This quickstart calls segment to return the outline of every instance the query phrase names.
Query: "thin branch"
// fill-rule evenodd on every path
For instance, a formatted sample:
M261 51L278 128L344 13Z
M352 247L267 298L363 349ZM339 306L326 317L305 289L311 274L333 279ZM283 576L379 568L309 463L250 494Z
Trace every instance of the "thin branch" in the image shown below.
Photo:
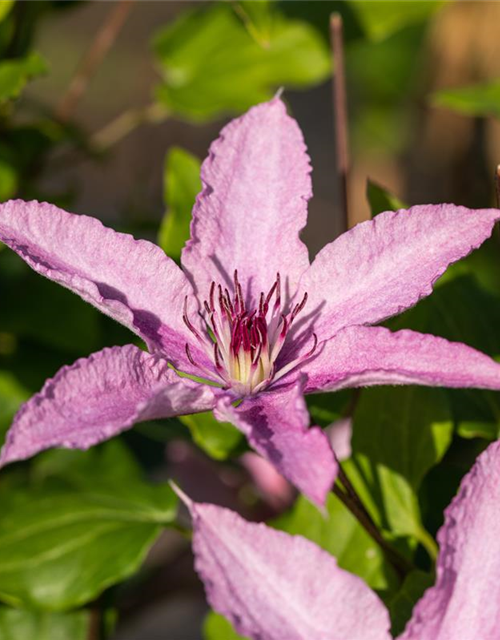
M90 146L97 151L101 152L105 151L128 135L139 126L145 124L156 124L164 121L169 115L165 108L156 103L143 107L134 108L124 112L90 137Z
M343 22L340 13L333 13L330 18L330 33L332 54L333 76L332 87L333 91L334 123L336 150L336 158L338 177L342 200L343 224L344 231L354 225L350 215L348 185L350 160L349 159L349 144L347 110L347 102L345 77L343 31Z
M497 207L500 208L500 165L498 165L496 169L495 175L496 195L497 203Z
M134 0L119 0L109 12L102 26L97 33L91 45L82 58L71 81L56 110L56 117L63 122L67 122L72 116L80 99L85 92L92 77L115 41L125 22L133 5Z
M357 501L353 500L349 494L338 485L334 484L332 488L332 492L349 510L381 549L387 559L394 568L401 580L414 568L409 560L401 554L386 541L383 537L377 526L364 508L360 508Z

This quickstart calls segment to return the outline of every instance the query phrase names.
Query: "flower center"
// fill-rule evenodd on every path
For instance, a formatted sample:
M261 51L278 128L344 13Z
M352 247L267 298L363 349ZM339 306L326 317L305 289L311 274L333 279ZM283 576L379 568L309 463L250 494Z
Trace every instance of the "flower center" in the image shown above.
M304 355L287 363L277 371L276 361L294 320L304 307L307 300L307 294L285 314L282 309L280 274L277 274L276 280L267 295L261 292L257 308L250 310L246 308L242 290L236 270L234 276L234 292L232 298L227 288L212 282L208 299L204 303L204 309L202 315L205 325L205 335L201 334L188 319L186 296L183 320L198 342L213 362L218 383L240 395L255 394L311 356L317 345L317 335L313 334L314 341L312 349ZM194 361L187 343L186 350L189 361L213 378L215 374Z

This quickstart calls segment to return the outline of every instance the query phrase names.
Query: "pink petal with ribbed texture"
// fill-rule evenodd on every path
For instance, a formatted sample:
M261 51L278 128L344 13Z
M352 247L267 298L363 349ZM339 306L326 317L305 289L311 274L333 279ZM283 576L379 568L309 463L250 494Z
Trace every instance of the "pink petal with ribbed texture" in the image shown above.
M215 397L210 388L181 378L167 367L166 362L131 345L103 350L61 369L54 378L47 381L41 391L24 404L15 417L0 456L0 466L18 460L26 459L47 448L58 447L86 449L95 444L110 438L141 421L209 410L215 405Z
M304 364L300 371L308 376L304 392L333 391L341 388L388 384L413 384L429 386L500 389L500 365L488 356L466 345L430 335L407 330L398 331L394 333L383 327L348 327L324 344L317 356Z
M307 539L275 530L263 524L248 523L234 512L208 504L196 504L187 500L193 518L195 566L205 585L208 601L214 609L227 617L239 633L254 640L390 640L389 629L390 624L387 610L378 598L361 579L339 568L335 558Z
M303 395L301 382L296 382L293 386L247 398L236 408L231 405L230 398L226 397L219 401L215 414L219 420L231 422L245 434L252 447L275 466L277 470L311 500L322 506L337 474L338 467L327 436L319 427L309 427L309 416Z
M14 250L37 272L71 290L142 337L152 348L161 348L176 365L185 369L185 343L193 339L182 320L184 296L193 294L191 286L183 273L171 259L156 245L113 230L104 226L95 218L70 214L50 204L34 202L11 201L0 205L0 240Z
M435 586L429 588L416 606L411 619L399 640L498 640L500 634L500 442L495 442L479 457L472 469L462 482L458 495L445 512L445 522L438 535L440 549L437 565L437 578Z
M308 311L316 310L318 314L315 324L315 330L320 340L329 338L342 328L350 325L372 324L399 313L431 293L433 284L444 272L448 266L481 245L490 236L494 224L500 217L500 209L470 210L452 204L416 206L408 210L382 213L372 220L358 225L324 248L318 255L302 279L300 287L309 293Z
M231 287L234 270L238 270L239 278L246 296L250 292L254 299L260 292L269 290L279 272L290 293L294 293L299 277L309 265L307 249L298 237L307 220L307 201L312 196L309 160L301 132L296 122L286 114L285 106L277 97L272 101L254 107L241 117L231 122L223 129L219 138L211 145L209 155L203 164L201 174L203 189L194 207L191 237L182 254L182 266L190 273L201 298L207 297L212 279Z

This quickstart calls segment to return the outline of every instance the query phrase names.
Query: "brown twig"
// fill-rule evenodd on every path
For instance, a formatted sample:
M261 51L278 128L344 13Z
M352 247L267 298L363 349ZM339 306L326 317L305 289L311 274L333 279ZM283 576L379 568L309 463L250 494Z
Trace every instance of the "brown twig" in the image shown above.
M500 208L500 165L498 165L496 169L495 176L496 195L497 203L497 207Z
M83 56L70 83L55 112L58 119L63 122L67 122L72 116L80 99L86 90L91 79L100 64L112 46L125 22L133 5L134 0L119 0L109 12L102 26L97 33L90 47Z
M337 170L342 199L343 225L343 231L354 225L350 216L348 187L349 169L349 152L347 106L345 79L343 32L343 22L340 13L333 13L330 18L330 31L333 71L333 81L332 86L333 92L334 124L336 148L336 156Z
M413 568L410 562L384 539L378 528L364 507L359 506L360 503L359 498L355 500L343 489L338 484L334 484L332 488L332 492L350 511L369 535L375 541L382 551L387 559L394 568L400 578L403 579Z

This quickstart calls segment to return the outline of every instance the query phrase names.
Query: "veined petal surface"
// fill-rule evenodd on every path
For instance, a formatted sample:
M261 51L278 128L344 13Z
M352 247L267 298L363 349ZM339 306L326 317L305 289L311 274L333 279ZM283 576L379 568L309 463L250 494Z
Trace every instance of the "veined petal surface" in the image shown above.
M194 207L191 236L182 254L182 266L190 273L200 298L207 298L211 282L215 281L231 289L233 274L236 269L248 302L255 301L261 291L269 291L279 271L286 291L293 296L300 276L309 267L308 250L298 237L306 223L308 199L312 196L309 160L301 132L296 122L288 116L282 101L276 98L271 101L254 107L241 117L231 122L223 129L219 138L211 145L209 155L203 164L201 174L203 189Z
M445 512L445 522L438 535L440 549L437 565L437 583L428 590L414 608L413 615L399 640L499 640L500 631L500 442L494 442L482 453L471 470L463 480L458 494Z
M309 293L307 310L316 312L315 330L320 341L327 339L346 326L372 324L399 313L416 304L418 300L430 294L434 283L450 265L481 245L491 234L494 224L500 217L500 209L471 210L450 204L417 206L396 212L384 212L371 221L361 223L325 247L318 255L301 281L301 288Z
M296 381L293 385L280 389L274 389L246 399L236 408L232 406L230 398L226 397L219 401L215 414L219 420L230 422L243 432L254 449L273 464L280 473L316 504L323 505L337 474L338 466L327 436L319 427L309 427L309 416L303 394L301 381Z
M204 582L208 600L214 609L229 618L238 632L254 640L390 640L388 613L383 604L361 579L339 568L335 558L307 539L275 530L265 525L246 522L234 512L212 505L187 502L193 518L194 534L193 543L196 570Z
M500 365L488 356L464 344L427 334L406 330L393 332L383 327L360 327L353 326L341 331L318 350L318 354L303 365L302 373L306 374L305 393L332 391L342 388L388 384L411 384L446 387L500 389Z
M141 421L209 410L215 405L215 397L210 388L179 377L167 366L167 362L143 351L132 345L121 347L107 348L60 370L53 379L47 381L41 391L22 406L15 417L0 455L0 466L18 460L26 459L47 448L58 447L86 449L115 435Z
M142 337L150 347L163 350L177 367L186 368L185 344L190 335L182 320L184 296L192 294L192 288L182 271L159 247L147 241L134 239L131 235L115 232L94 218L71 214L47 203L18 201L0 204L0 240L21 256L35 271L71 290Z

